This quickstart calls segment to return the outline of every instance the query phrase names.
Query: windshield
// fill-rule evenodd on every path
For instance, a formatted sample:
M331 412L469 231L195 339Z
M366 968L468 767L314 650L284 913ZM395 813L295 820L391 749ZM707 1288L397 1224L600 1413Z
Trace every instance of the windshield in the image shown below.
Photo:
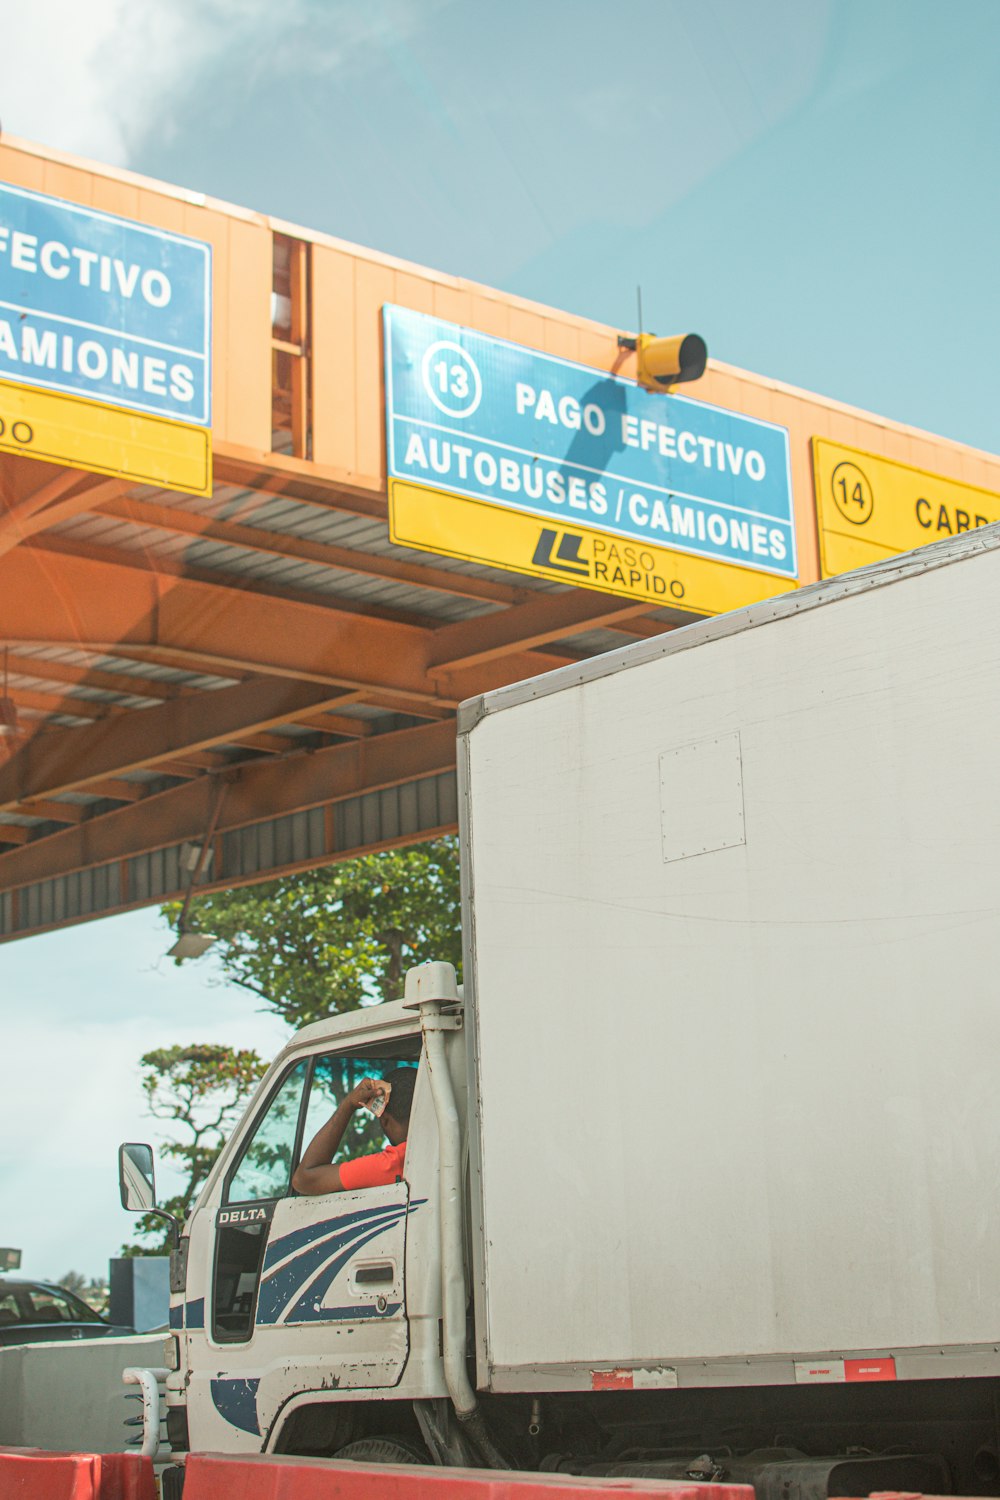
M78 1298L65 1290L40 1286L8 1284L0 1287L0 1327L16 1323L84 1323L100 1324L106 1322L102 1317Z

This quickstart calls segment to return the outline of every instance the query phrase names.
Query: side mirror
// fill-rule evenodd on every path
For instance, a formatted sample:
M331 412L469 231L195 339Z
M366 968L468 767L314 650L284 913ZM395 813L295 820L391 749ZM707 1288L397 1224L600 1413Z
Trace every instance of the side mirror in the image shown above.
M153 1151L150 1145L138 1143L123 1143L119 1149L119 1175L121 1202L124 1208L133 1212L147 1212L156 1208L154 1164Z

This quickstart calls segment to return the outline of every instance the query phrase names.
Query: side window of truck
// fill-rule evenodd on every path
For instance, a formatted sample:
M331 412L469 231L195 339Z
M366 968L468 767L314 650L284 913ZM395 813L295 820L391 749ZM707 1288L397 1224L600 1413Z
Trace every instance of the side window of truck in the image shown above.
M274 1199L285 1196L289 1190L302 1096L307 1072L307 1063L303 1061L288 1073L244 1146L237 1164L229 1179L224 1199L225 1203L241 1203Z
M217 1221L212 1303L212 1335L218 1342L245 1341L250 1337L269 1226L275 1200L288 1195L308 1067L304 1060L287 1072L243 1146L235 1166L228 1177Z
M314 1061L302 1138L303 1149L334 1111L341 1100L366 1076L381 1078L401 1067L416 1066L419 1056L419 1038L411 1042L407 1040L397 1041L391 1051L384 1047L347 1054L341 1053L317 1057ZM378 1119L365 1108L355 1114L333 1159L335 1163L382 1150L387 1142Z
M315 1055L296 1064L282 1078L250 1130L225 1181L221 1207L217 1212L211 1324L213 1338L220 1343L248 1341L253 1332L257 1297L271 1222L279 1200L291 1196L291 1176L303 1149L345 1095L365 1076L383 1077L399 1066L416 1067L421 1052L419 1034L346 1052ZM380 1124L368 1110L356 1113L335 1160L380 1150L386 1142Z

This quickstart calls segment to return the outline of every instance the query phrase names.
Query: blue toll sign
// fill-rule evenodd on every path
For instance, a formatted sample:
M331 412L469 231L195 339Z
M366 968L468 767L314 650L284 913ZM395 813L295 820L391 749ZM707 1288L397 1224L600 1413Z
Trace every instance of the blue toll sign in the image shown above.
M211 247L204 243L30 191L0 183L0 380L77 396L205 427L211 426Z
M384 307L388 465L389 476L563 523L574 523L634 541L794 579L797 569L787 429L684 397L652 393L635 383L398 307Z

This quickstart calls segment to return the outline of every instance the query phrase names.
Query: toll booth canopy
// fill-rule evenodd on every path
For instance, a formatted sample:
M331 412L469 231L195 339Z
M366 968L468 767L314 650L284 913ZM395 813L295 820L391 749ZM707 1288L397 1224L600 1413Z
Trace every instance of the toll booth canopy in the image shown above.
M232 886L455 830L455 711L464 699L1000 518L1000 460L712 360L701 379L683 386L642 384L634 336L165 185L4 138L0 161L0 941L177 896L189 889Z

